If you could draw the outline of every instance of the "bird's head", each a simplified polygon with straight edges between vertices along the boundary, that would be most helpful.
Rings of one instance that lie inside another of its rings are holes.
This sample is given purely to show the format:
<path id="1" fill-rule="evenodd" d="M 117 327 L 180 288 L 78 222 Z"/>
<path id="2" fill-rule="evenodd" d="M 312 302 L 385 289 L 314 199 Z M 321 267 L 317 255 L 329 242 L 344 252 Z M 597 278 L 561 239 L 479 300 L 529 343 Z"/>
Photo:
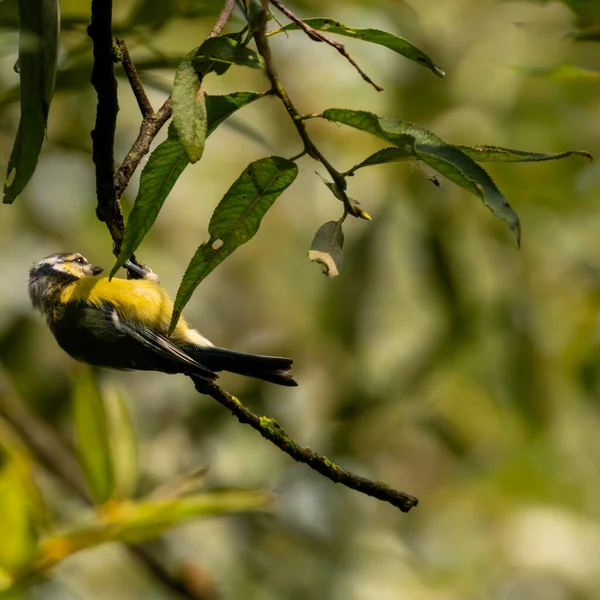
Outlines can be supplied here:
<path id="1" fill-rule="evenodd" d="M 34 306 L 39 307 L 47 297 L 65 286 L 82 278 L 96 276 L 103 271 L 102 267 L 91 265 L 87 259 L 78 253 L 58 253 L 46 257 L 31 268 L 29 275 L 29 294 Z"/>

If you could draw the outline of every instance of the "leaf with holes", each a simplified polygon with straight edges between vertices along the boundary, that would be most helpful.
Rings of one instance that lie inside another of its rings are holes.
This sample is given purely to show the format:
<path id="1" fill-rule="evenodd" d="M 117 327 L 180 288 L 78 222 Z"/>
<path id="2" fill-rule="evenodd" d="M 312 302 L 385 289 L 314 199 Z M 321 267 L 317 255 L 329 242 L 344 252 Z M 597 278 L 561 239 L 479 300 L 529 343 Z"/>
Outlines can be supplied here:
<path id="1" fill-rule="evenodd" d="M 170 328 L 170 332 L 174 328 L 184 307 L 201 281 L 206 277 L 227 257 L 237 248 L 251 239 L 257 232 L 263 217 L 283 191 L 288 188 L 297 176 L 297 165 L 293 162 L 277 155 L 260 159 L 250 164 L 232 185 L 216 208 L 211 218 L 208 229 L 210 238 L 199 247 L 187 268 L 177 293 Z"/>
<path id="2" fill-rule="evenodd" d="M 330 278 L 336 277 L 339 273 L 341 269 L 343 260 L 343 251 L 342 251 L 344 239 L 341 220 L 327 222 L 319 228 L 314 237 L 308 255 L 309 260 L 320 263 L 323 267 L 323 271 L 326 276 Z"/>
<path id="3" fill-rule="evenodd" d="M 134 253 L 154 223 L 167 197 L 181 174 L 189 163 L 184 146 L 172 123 L 168 131 L 168 137 L 152 153 L 141 174 L 139 188 L 135 203 L 128 219 L 120 254 L 110 274 L 112 278 L 126 260 Z M 213 133 L 218 126 L 237 110 L 263 96 L 253 92 L 238 92 L 222 96 L 207 96 L 207 137 Z"/>
<path id="4" fill-rule="evenodd" d="M 423 52 L 406 39 L 391 33 L 377 29 L 359 29 L 349 27 L 331 18 L 309 18 L 302 21 L 314 29 L 381 45 L 427 68 L 440 77 L 445 77 L 445 72 L 438 66 Z M 300 29 L 298 25 L 293 22 L 280 29 L 272 31 L 267 35 L 273 35 L 281 32 Z"/>
<path id="5" fill-rule="evenodd" d="M 201 157 L 203 153 L 207 131 L 207 116 L 205 94 L 201 86 L 201 81 L 192 63 L 196 50 L 194 50 L 185 57 L 176 71 L 172 95 L 173 117 L 173 123 L 182 141 L 188 158 L 191 163 L 197 162 Z"/>
<path id="6" fill-rule="evenodd" d="M 59 20 L 58 0 L 45 0 L 34 2 L 30 0 L 19 0 L 20 31 L 19 38 L 19 64 L 21 116 L 12 152 L 8 163 L 3 202 L 11 204 L 23 190 L 34 173 L 45 137 L 47 119 L 54 88 L 57 67 Z"/>
<path id="7" fill-rule="evenodd" d="M 421 160 L 438 172 L 480 198 L 487 207 L 498 217 L 504 220 L 515 236 L 518 245 L 520 245 L 520 225 L 518 217 L 486 171 L 460 149 L 447 143 L 431 132 L 417 125 L 396 119 L 382 118 L 370 112 L 341 109 L 327 109 L 323 114 L 324 118 L 368 132 L 396 145 L 408 154 L 412 152 L 415 158 Z"/>

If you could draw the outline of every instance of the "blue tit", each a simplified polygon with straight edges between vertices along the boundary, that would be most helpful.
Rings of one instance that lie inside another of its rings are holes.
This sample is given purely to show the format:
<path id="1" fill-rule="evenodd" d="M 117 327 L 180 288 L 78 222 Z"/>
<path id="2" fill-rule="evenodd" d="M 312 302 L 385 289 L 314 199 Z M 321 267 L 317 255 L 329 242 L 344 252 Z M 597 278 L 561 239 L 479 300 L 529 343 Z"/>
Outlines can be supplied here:
<path id="1" fill-rule="evenodd" d="M 168 336 L 168 329 L 174 304 L 155 276 L 128 262 L 127 268 L 141 271 L 145 278 L 128 280 L 103 276 L 101 267 L 91 265 L 80 253 L 60 253 L 46 257 L 30 270 L 28 290 L 33 306 L 43 314 L 60 347 L 77 360 L 97 366 L 129 370 L 148 370 L 169 373 L 181 373 L 211 381 L 217 378 L 216 371 L 227 371 L 287 386 L 297 386 L 290 372 L 293 360 L 286 358 L 248 354 L 217 347 L 180 319 L 174 331 Z"/>

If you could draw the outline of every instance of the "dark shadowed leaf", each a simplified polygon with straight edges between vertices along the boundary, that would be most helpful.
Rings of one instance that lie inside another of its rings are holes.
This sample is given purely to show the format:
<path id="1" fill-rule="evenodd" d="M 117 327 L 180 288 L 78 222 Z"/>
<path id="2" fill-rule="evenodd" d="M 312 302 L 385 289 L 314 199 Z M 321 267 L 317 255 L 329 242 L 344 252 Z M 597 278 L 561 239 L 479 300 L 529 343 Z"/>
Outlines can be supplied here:
<path id="1" fill-rule="evenodd" d="M 46 540 L 42 545 L 42 565 L 47 568 L 76 552 L 110 542 L 138 543 L 152 538 L 186 520 L 196 517 L 258 511 L 267 509 L 274 499 L 269 493 L 257 491 L 232 491 L 207 493 L 166 500 L 154 499 L 132 502 L 115 502 L 112 510 L 105 510 L 95 515 L 92 521 L 85 527 Z"/>
<path id="2" fill-rule="evenodd" d="M 189 162 L 183 145 L 171 123 L 168 132 L 168 138 L 153 151 L 141 174 L 139 188 L 136 200 L 126 226 L 121 252 L 111 272 L 111 278 L 123 264 L 135 251 L 155 221 L 168 195 L 179 177 Z M 224 96 L 207 96 L 207 137 L 211 134 L 220 124 L 238 109 L 260 98 L 262 94 L 251 92 L 239 92 Z"/>
<path id="3" fill-rule="evenodd" d="M 12 152 L 7 166 L 7 177 L 4 189 L 4 203 L 12 203 L 25 187 L 35 170 L 45 136 L 47 118 L 52 97 L 57 66 L 59 19 L 58 0 L 45 0 L 34 2 L 30 0 L 19 0 L 20 25 L 19 48 L 19 60 L 21 116 Z"/>
<path id="4" fill-rule="evenodd" d="M 103 397 L 91 372 L 88 368 L 82 368 L 74 383 L 74 421 L 78 455 L 91 496 L 97 504 L 101 504 L 110 499 L 114 491 L 114 475 L 109 436 L 108 421 Z"/>
<path id="5" fill-rule="evenodd" d="M 219 264 L 237 248 L 251 239 L 257 232 L 263 217 L 279 196 L 295 180 L 297 173 L 296 163 L 281 157 L 271 156 L 256 161 L 250 164 L 232 185 L 216 208 L 211 218 L 208 229 L 210 238 L 199 247 L 186 270 L 177 294 L 170 329 L 174 328 L 184 307 L 201 281 Z"/>
<path id="6" fill-rule="evenodd" d="M 204 75 L 214 70 L 218 75 L 222 75 L 232 64 L 260 69 L 264 68 L 264 61 L 256 52 L 248 48 L 236 40 L 225 36 L 221 36 L 207 39 L 198 49 L 192 61 L 192 63 L 196 71 Z"/>
<path id="7" fill-rule="evenodd" d="M 436 135 L 417 125 L 395 119 L 381 118 L 371 112 L 340 109 L 328 109 L 322 114 L 326 118 L 368 132 L 396 145 L 407 153 L 413 152 L 415 156 L 452 181 L 460 185 L 480 198 L 489 209 L 498 217 L 505 220 L 520 246 L 520 225 L 518 217 L 485 170 L 459 148 L 446 143 Z"/>
<path id="8" fill-rule="evenodd" d="M 538 162 L 561 159 L 574 155 L 582 156 L 592 160 L 592 155 L 586 151 L 569 151 L 561 153 L 535 153 L 493 146 L 469 146 L 459 145 L 455 147 L 477 162 Z M 367 166 L 418 159 L 412 148 L 404 147 L 391 147 L 380 150 L 346 172 L 345 175 L 351 175 L 359 169 Z"/>
<path id="9" fill-rule="evenodd" d="M 391 33 L 376 29 L 359 29 L 349 27 L 331 18 L 308 18 L 303 21 L 314 29 L 330 33 L 337 34 L 373 43 L 384 46 L 419 64 L 428 68 L 435 74 L 441 77 L 445 76 L 444 71 L 438 66 L 424 53 L 407 40 L 401 37 Z M 283 31 L 296 30 L 300 28 L 297 24 L 291 23 L 280 29 L 271 32 L 267 35 L 272 35 Z"/>
<path id="10" fill-rule="evenodd" d="M 326 276 L 330 278 L 337 276 L 341 270 L 343 259 L 343 251 L 342 251 L 344 239 L 341 220 L 327 222 L 319 228 L 314 237 L 308 255 L 309 260 L 320 263 L 323 267 L 323 271 Z"/>
<path id="11" fill-rule="evenodd" d="M 201 158 L 204 148 L 207 131 L 207 116 L 205 94 L 201 87 L 201 81 L 195 69 L 192 65 L 192 61 L 195 51 L 191 51 L 183 60 L 176 71 L 172 95 L 173 115 L 173 123 L 182 142 L 188 158 L 191 163 L 195 163 Z"/>
<path id="12" fill-rule="evenodd" d="M 369 221 L 372 220 L 370 216 L 367 212 L 362 209 L 360 202 L 352 198 L 348 197 L 349 202 L 353 207 L 355 211 L 355 216 Z M 336 198 L 342 202 L 344 202 L 343 198 L 339 191 L 337 185 L 333 182 L 328 181 L 324 178 L 317 172 L 317 174 L 332 193 Z"/>

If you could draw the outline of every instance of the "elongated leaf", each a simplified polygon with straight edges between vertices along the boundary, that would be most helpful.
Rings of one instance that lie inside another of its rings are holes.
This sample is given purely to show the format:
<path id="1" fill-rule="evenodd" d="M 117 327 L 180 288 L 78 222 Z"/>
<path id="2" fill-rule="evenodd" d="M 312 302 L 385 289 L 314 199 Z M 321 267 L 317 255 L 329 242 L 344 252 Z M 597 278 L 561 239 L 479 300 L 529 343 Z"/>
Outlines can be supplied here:
<path id="1" fill-rule="evenodd" d="M 128 402 L 124 392 L 121 388 L 113 385 L 103 390 L 103 394 L 108 426 L 110 432 L 109 441 L 114 474 L 114 498 L 126 499 L 132 496 L 136 489 L 139 476 L 139 463 L 137 435 L 129 413 Z"/>
<path id="2" fill-rule="evenodd" d="M 201 281 L 219 264 L 237 248 L 251 239 L 257 232 L 263 217 L 279 196 L 294 180 L 297 174 L 297 164 L 282 157 L 270 156 L 256 161 L 250 164 L 233 184 L 215 209 L 208 227 L 210 238 L 199 247 L 187 268 L 177 294 L 170 329 L 174 328 L 184 307 Z"/>
<path id="3" fill-rule="evenodd" d="M 560 153 L 535 153 L 487 145 L 477 146 L 467 146 L 459 145 L 458 148 L 465 154 L 477 162 L 539 162 L 562 159 L 574 155 L 578 155 L 592 160 L 592 155 L 586 151 L 568 151 Z"/>
<path id="4" fill-rule="evenodd" d="M 308 255 L 309 260 L 320 263 L 323 267 L 323 271 L 326 276 L 330 278 L 337 276 L 341 270 L 343 259 L 343 254 L 342 250 L 343 246 L 344 238 L 342 227 L 342 221 L 329 221 L 318 229 L 312 242 Z"/>
<path id="5" fill-rule="evenodd" d="M 264 69 L 264 61 L 256 52 L 248 48 L 236 40 L 226 36 L 220 36 L 207 39 L 198 49 L 192 61 L 194 67 L 200 74 L 204 75 L 214 70 L 218 75 L 222 75 L 232 64 L 260 69 Z"/>
<path id="6" fill-rule="evenodd" d="M 111 278 L 129 257 L 134 253 L 155 221 L 168 195 L 183 171 L 190 164 L 184 147 L 172 123 L 168 131 L 168 138 L 153 151 L 141 174 L 139 189 L 134 206 L 127 222 L 120 254 L 111 272 Z M 237 110 L 259 98 L 263 95 L 252 92 L 238 92 L 223 96 L 207 96 L 207 137 L 225 120 Z"/>
<path id="7" fill-rule="evenodd" d="M 82 369 L 75 382 L 74 391 L 74 419 L 78 454 L 91 496 L 96 503 L 101 504 L 110 499 L 114 492 L 114 474 L 109 435 L 108 421 L 104 401 L 100 391 L 89 369 Z"/>
<path id="8" fill-rule="evenodd" d="M 173 115 L 173 123 L 182 142 L 188 158 L 191 163 L 195 163 L 201 158 L 204 148 L 207 131 L 207 116 L 205 94 L 201 87 L 201 80 L 192 64 L 196 49 L 185 57 L 176 71 L 172 95 Z"/>
<path id="9" fill-rule="evenodd" d="M 35 555 L 39 530 L 47 524 L 47 515 L 41 496 L 32 476 L 33 463 L 25 447 L 7 423 L 0 419 L 0 529 L 2 533 L 0 545 L 0 591 L 11 583 L 10 573 L 15 573 Z M 5 575 L 3 583 L 2 571 Z"/>
<path id="10" fill-rule="evenodd" d="M 423 161 L 444 176 L 478 196 L 495 215 L 505 221 L 520 245 L 520 225 L 518 217 L 485 170 L 459 148 L 446 143 L 436 135 L 417 125 L 395 119 L 381 118 L 370 112 L 341 109 L 328 109 L 322 114 L 326 118 L 371 133 L 398 146 L 408 153 L 412 151 L 415 157 Z"/>
<path id="11" fill-rule="evenodd" d="M 47 567 L 81 550 L 109 542 L 117 541 L 129 543 L 137 543 L 154 538 L 162 532 L 188 519 L 204 516 L 250 512 L 264 510 L 271 504 L 273 497 L 265 492 L 249 491 L 233 491 L 229 492 L 216 492 L 165 500 L 150 500 L 127 503 L 116 503 L 111 511 L 105 511 L 95 517 L 93 522 L 85 527 L 45 541 L 42 545 L 42 564 Z"/>
<path id="12" fill-rule="evenodd" d="M 12 203 L 23 190 L 33 174 L 38 161 L 45 135 L 47 119 L 54 86 L 57 64 L 59 20 L 58 0 L 19 0 L 20 29 L 19 46 L 19 58 L 21 113 L 19 125 L 7 170 L 7 178 L 4 188 L 4 203 Z"/>
<path id="13" fill-rule="evenodd" d="M 423 52 L 406 39 L 391 33 L 377 29 L 359 29 L 349 27 L 331 18 L 308 18 L 303 21 L 314 29 L 357 39 L 386 47 L 416 63 L 426 67 L 439 77 L 445 77 L 445 72 L 438 66 Z M 300 29 L 298 25 L 291 23 L 280 29 L 268 33 L 269 36 L 280 32 Z"/>
<path id="14" fill-rule="evenodd" d="M 569 151 L 561 153 L 535 153 L 487 145 L 477 146 L 469 146 L 460 145 L 455 146 L 469 157 L 477 162 L 538 162 L 562 159 L 574 155 L 582 156 L 592 160 L 592 155 L 586 151 Z M 380 150 L 347 171 L 345 175 L 351 175 L 359 169 L 368 166 L 410 160 L 417 160 L 418 158 L 411 147 L 391 147 Z"/>

